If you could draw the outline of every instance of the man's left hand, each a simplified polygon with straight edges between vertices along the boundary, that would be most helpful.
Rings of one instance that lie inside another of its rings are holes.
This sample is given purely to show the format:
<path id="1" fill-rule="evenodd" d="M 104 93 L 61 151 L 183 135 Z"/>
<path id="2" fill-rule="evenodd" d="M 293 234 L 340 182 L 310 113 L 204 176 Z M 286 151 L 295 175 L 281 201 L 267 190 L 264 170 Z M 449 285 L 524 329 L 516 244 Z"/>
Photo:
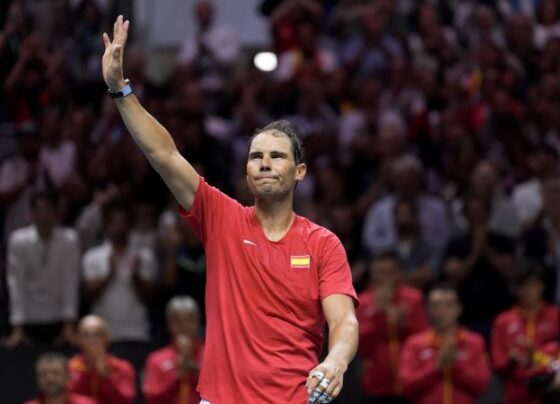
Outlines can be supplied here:
<path id="1" fill-rule="evenodd" d="M 310 371 L 306 384 L 308 395 L 308 403 L 328 403 L 338 396 L 343 386 L 343 375 L 347 368 L 347 364 L 327 359 L 325 361 Z"/>

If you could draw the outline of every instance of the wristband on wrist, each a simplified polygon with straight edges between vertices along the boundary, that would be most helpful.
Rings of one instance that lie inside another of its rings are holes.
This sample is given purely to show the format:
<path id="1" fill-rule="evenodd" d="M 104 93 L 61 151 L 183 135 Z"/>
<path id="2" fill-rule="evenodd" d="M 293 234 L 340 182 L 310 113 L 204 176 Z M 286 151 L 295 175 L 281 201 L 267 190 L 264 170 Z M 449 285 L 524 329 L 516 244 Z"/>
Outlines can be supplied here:
<path id="1" fill-rule="evenodd" d="M 130 80 L 126 78 L 125 82 L 125 86 L 118 90 L 114 91 L 110 89 L 108 89 L 108 95 L 112 98 L 120 98 L 125 97 L 129 95 L 133 92 L 132 88 L 130 84 Z"/>

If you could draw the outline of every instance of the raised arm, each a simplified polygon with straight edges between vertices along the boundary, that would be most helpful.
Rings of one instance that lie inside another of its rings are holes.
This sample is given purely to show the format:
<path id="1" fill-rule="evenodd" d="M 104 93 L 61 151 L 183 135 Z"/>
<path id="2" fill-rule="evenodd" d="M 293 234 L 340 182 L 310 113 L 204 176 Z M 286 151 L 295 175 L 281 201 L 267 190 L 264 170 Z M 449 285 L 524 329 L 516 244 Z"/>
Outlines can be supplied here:
<path id="1" fill-rule="evenodd" d="M 163 179 L 179 203 L 187 210 L 191 207 L 199 182 L 199 177 L 195 170 L 179 153 L 171 136 L 163 126 L 142 107 L 135 95 L 130 95 L 115 99 L 116 106 L 130 134 L 146 156 L 150 163 Z M 123 74 L 123 56 L 129 28 L 129 21 L 123 21 L 122 15 L 116 19 L 112 42 L 106 32 L 102 35 L 105 46 L 105 50 L 102 61 L 104 79 L 109 89 L 115 91 L 125 87 L 125 82 Z"/>

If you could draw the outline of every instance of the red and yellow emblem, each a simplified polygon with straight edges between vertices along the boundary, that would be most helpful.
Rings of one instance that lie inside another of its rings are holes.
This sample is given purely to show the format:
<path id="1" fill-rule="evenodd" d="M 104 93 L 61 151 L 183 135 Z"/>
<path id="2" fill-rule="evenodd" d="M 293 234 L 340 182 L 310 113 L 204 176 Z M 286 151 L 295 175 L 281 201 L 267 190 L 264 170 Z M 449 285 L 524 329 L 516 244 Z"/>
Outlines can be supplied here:
<path id="1" fill-rule="evenodd" d="M 309 255 L 305 255 L 303 256 L 291 256 L 290 265 L 293 268 L 299 269 L 306 268 L 310 268 L 310 257 Z"/>

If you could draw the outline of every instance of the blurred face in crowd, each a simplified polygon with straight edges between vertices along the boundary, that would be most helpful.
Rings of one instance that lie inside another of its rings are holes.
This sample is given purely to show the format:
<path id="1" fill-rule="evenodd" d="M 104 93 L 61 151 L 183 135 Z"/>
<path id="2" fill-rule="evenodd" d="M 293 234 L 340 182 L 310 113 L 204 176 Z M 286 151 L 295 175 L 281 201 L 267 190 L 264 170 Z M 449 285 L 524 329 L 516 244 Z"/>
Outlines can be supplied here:
<path id="1" fill-rule="evenodd" d="M 197 2 L 195 6 L 195 10 L 196 18 L 198 23 L 201 28 L 207 28 L 212 22 L 213 16 L 213 12 L 211 4 L 207 0 L 202 0 Z"/>
<path id="2" fill-rule="evenodd" d="M 32 221 L 40 230 L 49 231 L 56 225 L 57 221 L 57 207 L 54 202 L 46 198 L 37 198 L 32 205 L 31 210 L 31 215 Z"/>
<path id="3" fill-rule="evenodd" d="M 441 331 L 446 331 L 455 327 L 461 312 L 461 308 L 458 297 L 456 292 L 452 290 L 434 289 L 436 290 L 431 291 L 428 297 L 428 309 L 435 329 Z"/>
<path id="4" fill-rule="evenodd" d="M 187 336 L 194 340 L 198 336 L 199 322 L 199 316 L 195 309 L 183 309 L 181 310 L 176 310 L 168 314 L 167 321 L 170 334 L 174 339 L 181 335 Z"/>
<path id="5" fill-rule="evenodd" d="M 45 359 L 38 362 L 36 368 L 38 388 L 42 395 L 46 397 L 55 397 L 64 394 L 66 391 L 66 386 L 68 379 L 68 375 L 65 361 L 54 359 Z"/>
<path id="6" fill-rule="evenodd" d="M 306 167 L 303 163 L 296 165 L 291 141 L 287 135 L 281 132 L 273 130 L 269 130 L 258 134 L 253 140 L 250 146 L 248 159 L 246 167 L 248 184 L 251 191 L 256 198 L 265 198 L 288 195 L 292 192 L 297 182 L 304 179 L 306 171 Z"/>
<path id="7" fill-rule="evenodd" d="M 396 284 L 399 278 L 400 274 L 400 267 L 399 263 L 395 260 L 390 258 L 382 257 L 383 258 L 374 259 L 371 264 L 370 269 L 370 277 L 373 282 L 378 285 Z"/>
<path id="8" fill-rule="evenodd" d="M 398 169 L 394 171 L 394 182 L 398 193 L 406 198 L 412 198 L 416 196 L 421 189 L 422 179 L 422 173 L 418 168 L 408 165 Z"/>
<path id="9" fill-rule="evenodd" d="M 519 303 L 523 306 L 533 306 L 537 305 L 541 303 L 544 289 L 544 285 L 541 279 L 535 276 L 532 276 L 520 284 L 517 288 L 517 295 Z"/>
<path id="10" fill-rule="evenodd" d="M 127 241 L 130 228 L 130 218 L 127 212 L 123 210 L 119 209 L 115 209 L 108 213 L 106 228 L 106 234 L 109 239 L 114 242 L 119 243 L 123 243 Z"/>
<path id="11" fill-rule="evenodd" d="M 102 352 L 104 353 L 109 343 L 109 337 L 105 321 L 100 317 L 93 315 L 88 315 L 81 320 L 78 329 L 79 343 L 80 347 L 86 356 L 98 354 Z"/>
<path id="12" fill-rule="evenodd" d="M 498 175 L 493 165 L 488 162 L 484 161 L 479 163 L 475 169 L 471 178 L 471 186 L 475 192 L 479 193 L 483 195 L 489 195 L 493 194 L 497 185 L 498 179 Z"/>

